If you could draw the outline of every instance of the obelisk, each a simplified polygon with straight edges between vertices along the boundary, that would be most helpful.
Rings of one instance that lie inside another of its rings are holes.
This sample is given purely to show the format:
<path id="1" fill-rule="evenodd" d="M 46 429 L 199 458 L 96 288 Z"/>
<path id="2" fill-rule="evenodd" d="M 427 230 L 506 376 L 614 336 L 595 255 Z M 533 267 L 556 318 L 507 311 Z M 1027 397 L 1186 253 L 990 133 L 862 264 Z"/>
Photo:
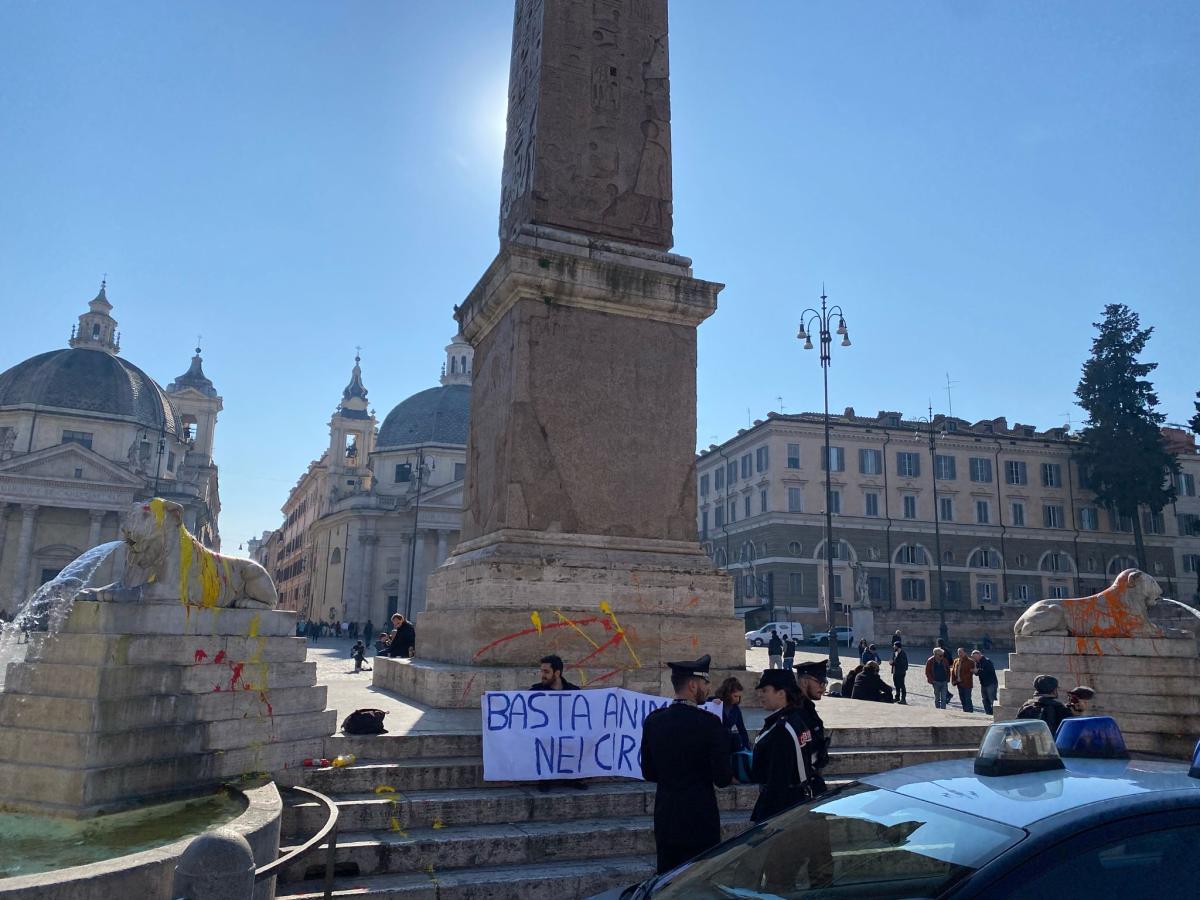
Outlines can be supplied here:
<path id="1" fill-rule="evenodd" d="M 711 653 L 715 668 L 744 669 L 744 627 L 733 611 L 731 586 L 703 554 L 697 542 L 695 483 L 697 325 L 714 312 L 722 285 L 693 278 L 690 259 L 673 254 L 667 0 L 517 0 L 515 14 L 497 257 L 455 314 L 475 351 L 461 544 L 428 581 L 426 609 L 417 620 L 418 658 L 395 687 L 434 705 L 469 705 L 482 689 L 527 687 L 540 657 L 554 652 L 566 660 L 566 677 L 577 684 L 623 686 L 658 692 L 666 685 L 663 661 Z"/>

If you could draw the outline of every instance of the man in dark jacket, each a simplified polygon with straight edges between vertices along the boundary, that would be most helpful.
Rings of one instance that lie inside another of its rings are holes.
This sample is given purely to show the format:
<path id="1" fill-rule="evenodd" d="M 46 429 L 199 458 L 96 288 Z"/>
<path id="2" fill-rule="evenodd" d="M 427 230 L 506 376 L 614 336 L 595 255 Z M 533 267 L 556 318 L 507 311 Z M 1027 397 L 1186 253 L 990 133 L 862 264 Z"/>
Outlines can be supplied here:
<path id="1" fill-rule="evenodd" d="M 407 658 L 413 655 L 415 644 L 415 628 L 411 622 L 407 622 L 403 614 L 395 613 L 391 618 L 393 629 L 389 638 L 386 656 Z"/>
<path id="2" fill-rule="evenodd" d="M 530 691 L 579 691 L 579 687 L 568 681 L 563 676 L 564 663 L 560 656 L 552 654 L 544 657 L 539 661 L 539 681 L 530 686 Z M 537 782 L 538 792 L 547 793 L 553 787 L 569 787 L 579 790 L 589 790 L 589 782 L 579 779 L 544 779 Z"/>
<path id="3" fill-rule="evenodd" d="M 783 641 L 777 631 L 773 631 L 768 642 L 769 668 L 776 669 L 782 668 Z"/>
<path id="4" fill-rule="evenodd" d="M 972 652 L 971 656 L 975 663 L 975 672 L 980 684 L 981 698 L 985 713 L 989 715 L 993 715 L 993 705 L 998 695 L 998 679 L 993 661 L 986 657 L 983 652 L 977 649 Z"/>
<path id="5" fill-rule="evenodd" d="M 868 661 L 857 677 L 854 684 L 852 695 L 852 699 L 891 703 L 893 698 L 891 690 L 883 681 L 879 674 L 879 664 L 874 661 Z"/>
<path id="6" fill-rule="evenodd" d="M 896 703 L 906 705 L 906 699 L 907 695 L 905 683 L 906 676 L 909 665 L 907 654 L 900 642 L 894 638 L 893 649 L 893 658 L 891 664 L 895 693 Z"/>
<path id="7" fill-rule="evenodd" d="M 728 738 L 720 719 L 700 707 L 708 697 L 710 656 L 706 655 L 695 661 L 668 662 L 676 695 L 673 703 L 649 713 L 643 724 L 641 759 L 643 778 L 657 784 L 654 818 L 658 873 L 667 872 L 720 842 L 720 815 L 714 788 L 727 786 L 733 781 Z"/>
<path id="8" fill-rule="evenodd" d="M 1025 702 L 1018 711 L 1017 719 L 1040 719 L 1048 725 L 1052 735 L 1056 733 L 1062 721 L 1073 716 L 1072 711 L 1057 699 L 1058 687 L 1058 679 L 1048 675 L 1041 675 L 1034 679 L 1035 697 Z"/>

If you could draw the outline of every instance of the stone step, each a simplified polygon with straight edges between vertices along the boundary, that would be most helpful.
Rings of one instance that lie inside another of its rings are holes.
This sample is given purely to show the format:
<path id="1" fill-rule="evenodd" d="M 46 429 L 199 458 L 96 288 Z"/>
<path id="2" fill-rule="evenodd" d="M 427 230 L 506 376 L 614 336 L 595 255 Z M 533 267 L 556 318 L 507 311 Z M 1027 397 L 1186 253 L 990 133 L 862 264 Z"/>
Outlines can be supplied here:
<path id="1" fill-rule="evenodd" d="M 10 664 L 5 683 L 6 693 L 61 697 L 117 699 L 161 695 L 200 694 L 242 690 L 269 690 L 309 686 L 316 682 L 316 662 L 243 663 L 239 662 L 180 666 L 164 664 L 102 667 L 42 662 L 30 663 Z"/>
<path id="2" fill-rule="evenodd" d="M 170 602 L 115 603 L 76 600 L 60 634 L 175 635 L 257 637 L 295 637 L 296 613 L 284 610 L 259 611 L 247 609 L 207 609 Z"/>
<path id="3" fill-rule="evenodd" d="M 1193 693 L 1147 695 L 1099 691 L 1089 705 L 1089 714 L 1119 716 L 1130 713 L 1174 720 L 1175 725 L 1161 730 L 1168 733 L 1181 733 L 1194 730 L 1196 725 L 1200 723 L 1200 696 Z M 1027 690 L 1016 690 L 1001 686 L 996 700 L 1006 708 L 1017 709 L 1033 695 Z M 1065 700 L 1065 691 L 1060 684 L 1059 698 Z"/>
<path id="4" fill-rule="evenodd" d="M 546 862 L 646 855 L 655 853 L 652 815 L 627 817 L 479 825 L 462 827 L 450 826 L 379 832 L 339 832 L 335 857 L 337 869 L 351 877 L 396 873 L 435 872 L 484 866 L 528 866 Z M 281 882 L 299 882 L 307 877 L 320 878 L 324 862 L 318 855 L 288 868 L 281 876 Z M 747 810 L 722 813 L 722 838 L 727 839 L 751 826 Z"/>
<path id="5" fill-rule="evenodd" d="M 437 870 L 408 875 L 393 874 L 339 879 L 335 884 L 334 897 L 378 898 L 392 900 L 493 900 L 516 897 L 522 900 L 559 900 L 585 897 L 598 892 L 639 882 L 654 874 L 655 864 L 654 855 L 645 855 L 562 862 L 541 862 L 517 866 L 481 867 L 445 872 Z M 280 883 L 276 890 L 276 897 L 292 900 L 317 900 L 325 896 L 318 881 L 309 880 L 291 884 Z"/>
<path id="6" fill-rule="evenodd" d="M 1033 677 L 1039 674 L 1077 673 L 1081 676 L 1093 672 L 1114 676 L 1144 676 L 1148 674 L 1147 661 L 1144 657 L 1100 656 L 1064 656 L 1025 652 L 1009 655 L 1008 669 L 1015 673 L 1025 673 L 1031 689 Z M 1156 675 L 1167 677 L 1200 677 L 1200 656 L 1165 657 L 1154 660 L 1152 672 Z"/>
<path id="7" fill-rule="evenodd" d="M 556 785 L 543 792 L 533 785 L 468 789 L 416 791 L 392 794 L 365 793 L 339 796 L 335 798 L 339 811 L 339 829 L 350 831 L 370 831 L 432 827 L 435 823 L 457 826 L 651 815 L 654 808 L 655 784 L 637 781 L 589 783 L 588 790 Z M 285 807 L 283 829 L 285 835 L 304 836 L 315 833 L 325 821 L 325 810 L 322 804 L 307 801 Z M 750 809 L 758 793 L 758 785 L 733 785 L 715 792 L 722 810 Z"/>
<path id="8" fill-rule="evenodd" d="M 298 783 L 333 797 L 356 793 L 370 793 L 382 786 L 401 792 L 438 789 L 512 786 L 510 782 L 484 782 L 482 757 L 409 758 L 392 762 L 366 762 L 340 768 L 303 769 L 280 776 L 284 783 Z M 845 750 L 838 749 L 835 742 L 826 774 L 830 776 L 876 772 L 913 764 L 975 755 L 978 744 L 927 749 L 854 748 Z"/>
<path id="9" fill-rule="evenodd" d="M 1182 657 L 1194 659 L 1197 655 L 1197 642 L 1195 638 L 1110 638 L 1074 637 L 1063 635 L 1036 635 L 1038 636 L 1016 638 L 1016 654 L 1043 654 L 1061 656 L 1106 656 L 1143 657 L 1155 659 Z"/>
<path id="10" fill-rule="evenodd" d="M 99 666 L 153 665 L 157 664 L 186 665 L 225 659 L 240 660 L 256 659 L 271 662 L 305 662 L 307 643 L 304 638 L 278 636 L 251 638 L 239 636 L 72 634 L 68 637 L 47 637 L 32 647 L 26 658 L 31 661 Z"/>
<path id="11" fill-rule="evenodd" d="M 1199 679 L 1195 676 L 1162 676 L 1146 674 L 1147 668 L 1143 659 L 1139 675 L 1108 673 L 1096 674 L 1098 670 L 1067 672 L 1065 668 L 1045 667 L 1033 674 L 1008 670 L 1001 672 L 999 677 L 1001 689 L 1010 689 L 1031 698 L 1033 680 L 1037 675 L 1048 674 L 1058 678 L 1060 686 L 1060 697 L 1065 697 L 1066 691 L 1079 684 L 1090 686 L 1102 696 L 1114 694 L 1139 695 L 1148 703 L 1154 698 L 1164 695 L 1188 695 L 1194 691 Z"/>

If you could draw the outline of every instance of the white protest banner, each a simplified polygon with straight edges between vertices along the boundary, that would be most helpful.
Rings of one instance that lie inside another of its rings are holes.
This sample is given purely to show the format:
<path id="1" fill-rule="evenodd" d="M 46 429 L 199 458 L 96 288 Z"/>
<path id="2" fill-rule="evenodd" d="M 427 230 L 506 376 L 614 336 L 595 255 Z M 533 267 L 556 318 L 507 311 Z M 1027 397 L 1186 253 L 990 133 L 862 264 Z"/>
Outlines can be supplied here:
<path id="1" fill-rule="evenodd" d="M 484 779 L 490 781 L 523 781 L 611 776 L 641 779 L 641 727 L 649 712 L 672 703 L 671 699 L 615 688 L 581 691 L 534 691 L 486 692 L 482 697 Z M 721 717 L 720 701 L 712 701 L 703 708 Z"/>

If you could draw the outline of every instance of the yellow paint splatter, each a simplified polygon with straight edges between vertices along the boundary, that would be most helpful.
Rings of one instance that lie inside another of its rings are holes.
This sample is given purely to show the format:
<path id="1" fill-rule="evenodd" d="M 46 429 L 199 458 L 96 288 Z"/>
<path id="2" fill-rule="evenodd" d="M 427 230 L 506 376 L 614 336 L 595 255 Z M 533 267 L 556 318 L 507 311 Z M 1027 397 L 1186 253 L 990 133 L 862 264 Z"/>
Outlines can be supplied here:
<path id="1" fill-rule="evenodd" d="M 388 785 L 380 785 L 375 788 L 374 791 L 377 794 L 396 793 L 396 789 L 392 786 Z"/>
<path id="2" fill-rule="evenodd" d="M 156 526 L 160 529 L 162 528 L 165 516 L 165 508 L 164 501 L 160 498 L 152 498 L 149 503 L 151 511 L 155 518 Z"/>
<path id="3" fill-rule="evenodd" d="M 424 871 L 428 874 L 432 876 L 435 871 L 434 867 L 432 862 L 425 867 Z"/>
<path id="4" fill-rule="evenodd" d="M 555 614 L 559 617 L 559 619 L 566 623 L 582 636 L 594 648 L 599 649 L 599 645 L 580 628 L 577 623 L 568 618 L 564 615 L 559 610 L 555 610 Z"/>
<path id="5" fill-rule="evenodd" d="M 404 831 L 398 818 L 393 815 L 390 819 L 389 827 L 391 831 L 398 834 L 403 837 L 407 837 L 407 832 Z"/>
<path id="6" fill-rule="evenodd" d="M 432 823 L 432 829 L 438 830 L 442 829 L 446 827 L 440 818 L 435 818 Z"/>
<path id="7" fill-rule="evenodd" d="M 259 633 L 260 621 L 260 614 L 255 614 L 250 621 L 247 636 L 250 638 L 257 638 Z"/>
<path id="8" fill-rule="evenodd" d="M 531 614 L 531 620 L 538 634 L 541 635 L 543 630 L 542 623 L 539 612 L 535 610 Z"/>
<path id="9" fill-rule="evenodd" d="M 600 606 L 601 611 L 609 616 L 615 629 L 617 634 L 620 635 L 623 642 L 630 653 L 636 667 L 640 669 L 642 665 L 633 648 L 624 630 L 620 624 L 608 601 L 601 601 Z"/>
<path id="10" fill-rule="evenodd" d="M 178 533 L 180 548 L 180 600 L 186 605 L 190 603 L 190 593 L 189 589 L 193 552 L 193 541 L 185 529 L 181 527 Z"/>

